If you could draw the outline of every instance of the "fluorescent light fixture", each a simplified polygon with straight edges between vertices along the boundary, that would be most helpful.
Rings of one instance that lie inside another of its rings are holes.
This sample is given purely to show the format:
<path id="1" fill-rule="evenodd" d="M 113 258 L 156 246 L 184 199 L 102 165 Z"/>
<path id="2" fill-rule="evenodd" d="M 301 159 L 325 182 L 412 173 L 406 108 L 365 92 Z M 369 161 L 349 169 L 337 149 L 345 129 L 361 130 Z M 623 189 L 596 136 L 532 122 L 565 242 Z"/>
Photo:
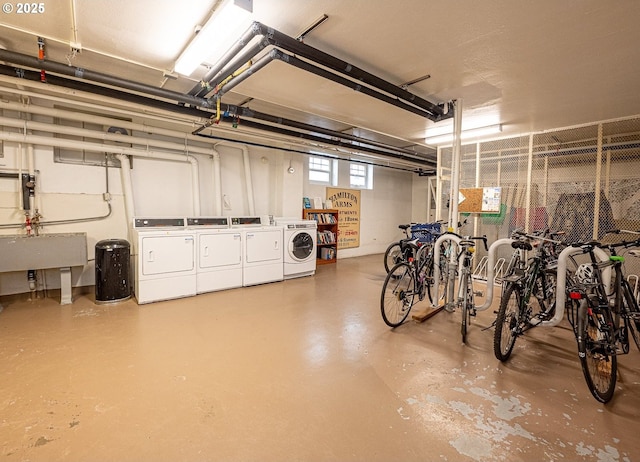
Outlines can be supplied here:
<path id="1" fill-rule="evenodd" d="M 175 63 L 174 71 L 189 77 L 204 61 L 209 60 L 214 64 L 221 57 L 251 24 L 252 1 L 242 0 L 225 0 L 187 46 Z"/>
<path id="2" fill-rule="evenodd" d="M 495 134 L 502 132 L 502 124 L 497 124 L 461 131 L 461 140 L 481 137 L 483 136 Z M 454 137 L 453 133 L 447 133 L 434 136 L 426 137 L 425 140 L 426 144 L 435 145 L 444 144 L 452 142 Z"/>

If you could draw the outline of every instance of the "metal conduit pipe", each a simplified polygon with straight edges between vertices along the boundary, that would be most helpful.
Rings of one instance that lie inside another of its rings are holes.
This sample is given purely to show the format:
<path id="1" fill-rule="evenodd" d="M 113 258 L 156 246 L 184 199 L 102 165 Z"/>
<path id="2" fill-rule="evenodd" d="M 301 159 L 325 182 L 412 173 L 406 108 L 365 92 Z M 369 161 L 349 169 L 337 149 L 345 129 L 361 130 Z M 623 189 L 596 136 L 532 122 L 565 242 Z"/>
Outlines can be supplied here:
<path id="1" fill-rule="evenodd" d="M 248 146 L 244 144 L 236 143 L 230 143 L 222 141 L 215 144 L 214 148 L 218 146 L 225 146 L 241 150 L 243 155 L 243 161 L 245 176 L 246 190 L 248 202 L 249 211 L 249 215 L 255 215 L 255 205 L 251 172 L 250 160 L 249 155 Z"/>
<path id="2" fill-rule="evenodd" d="M 165 160 L 192 163 L 192 175 L 196 175 L 193 179 L 193 193 L 199 197 L 193 197 L 194 213 L 200 214 L 199 206 L 200 202 L 199 195 L 199 179 L 197 175 L 197 161 L 193 156 L 187 156 L 159 151 L 141 150 L 133 148 L 95 143 L 83 141 L 69 140 L 57 138 L 34 135 L 27 135 L 19 133 L 4 132 L 0 132 L 0 140 L 18 143 L 22 142 L 37 145 L 68 148 L 71 149 L 81 149 L 94 152 L 104 152 Z"/>
<path id="3" fill-rule="evenodd" d="M 0 61 L 4 61 L 15 64 L 23 65 L 35 69 L 41 69 L 52 72 L 73 77 L 79 79 L 88 80 L 147 94 L 166 99 L 183 103 L 203 107 L 211 107 L 208 100 L 143 84 L 129 80 L 116 77 L 88 70 L 49 60 L 43 60 L 16 52 L 0 49 Z"/>
<path id="4" fill-rule="evenodd" d="M 52 76 L 48 76 L 48 83 L 67 88 L 71 88 L 134 103 L 140 104 L 190 116 L 208 119 L 214 114 L 195 108 L 178 105 L 120 91 L 73 80 Z M 369 140 L 314 126 L 284 119 L 280 119 L 283 124 L 294 126 L 303 130 L 320 132 L 338 139 L 345 138 L 363 143 L 374 144 L 384 148 L 404 154 L 406 150 L 382 143 L 375 143 Z M 278 118 L 246 108 L 223 104 L 222 111 L 270 121 Z M 39 81 L 41 74 L 30 71 L 25 71 L 25 76 L 41 85 Z M 15 74 L 15 68 L 0 65 L 0 74 L 11 75 Z M 261 125 L 259 129 L 273 132 L 277 131 L 270 125 Z M 381 151 L 368 151 L 384 157 L 389 154 Z M 324 140 L 325 144 L 336 145 L 333 140 Z M 124 122 L 119 122 L 120 126 L 125 127 Z M 154 133 L 162 134 L 157 128 Z"/>
<path id="5" fill-rule="evenodd" d="M 108 211 L 106 214 L 98 216 L 81 218 L 47 221 L 40 221 L 40 226 L 51 225 L 71 224 L 88 222 L 102 220 L 108 218 L 112 213 L 112 209 L 111 204 L 107 201 Z M 19 229 L 24 227 L 24 223 L 18 223 L 14 224 L 0 224 L 0 229 Z"/>

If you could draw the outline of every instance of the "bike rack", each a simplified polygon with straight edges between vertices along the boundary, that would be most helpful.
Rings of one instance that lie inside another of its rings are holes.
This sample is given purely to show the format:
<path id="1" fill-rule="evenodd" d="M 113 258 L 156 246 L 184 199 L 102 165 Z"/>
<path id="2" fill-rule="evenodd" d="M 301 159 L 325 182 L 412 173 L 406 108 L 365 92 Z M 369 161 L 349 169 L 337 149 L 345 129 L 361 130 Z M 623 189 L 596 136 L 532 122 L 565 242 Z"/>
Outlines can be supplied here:
<path id="1" fill-rule="evenodd" d="M 553 327 L 559 324 L 564 317 L 566 297 L 566 284 L 567 262 L 568 258 L 574 255 L 581 254 L 585 254 L 581 247 L 566 247 L 560 254 L 558 258 L 556 297 L 556 308 L 554 317 L 549 320 L 543 321 L 538 325 L 542 326 Z M 603 281 L 608 294 L 610 292 L 611 278 L 611 267 L 607 267 L 602 270 Z M 601 261 L 609 261 L 609 255 L 599 247 L 595 247 L 594 252 L 597 258 Z"/>
<path id="2" fill-rule="evenodd" d="M 502 246 L 509 245 L 509 247 L 514 240 L 515 239 L 507 238 L 497 240 L 491 244 L 488 251 L 487 274 L 486 284 L 487 288 L 485 302 L 480 306 L 475 307 L 476 311 L 483 311 L 489 308 L 493 301 L 494 284 L 496 269 L 495 271 L 496 263 L 496 253 L 498 248 Z"/>
<path id="3" fill-rule="evenodd" d="M 487 309 L 491 306 L 493 299 L 494 280 L 496 261 L 495 257 L 497 248 L 504 245 L 510 245 L 514 240 L 510 238 L 496 240 L 489 248 L 488 253 L 488 260 L 486 265 L 488 269 L 486 284 L 487 290 L 485 302 L 480 306 L 474 306 L 476 311 L 483 311 Z M 454 235 L 450 234 L 444 234 L 435 241 L 434 262 L 434 281 L 440 280 L 440 272 L 439 265 L 435 264 L 440 258 L 440 244 L 447 240 L 454 241 L 458 246 L 461 239 Z M 451 294 L 447 294 L 449 298 L 445 297 L 445 306 L 452 297 L 452 291 L 454 290 L 455 272 L 457 268 L 457 263 L 449 262 L 448 271 L 449 269 L 449 281 L 448 288 Z M 435 292 L 434 300 L 439 300 L 439 288 L 438 284 L 434 282 Z M 433 303 L 432 307 L 437 308 Z"/>
<path id="4" fill-rule="evenodd" d="M 434 243 L 435 248 L 434 251 L 434 285 L 435 293 L 434 300 L 439 301 L 439 286 L 435 281 L 440 281 L 440 270 L 438 262 L 440 261 L 440 249 L 441 243 L 448 240 L 454 242 L 457 247 L 462 239 L 457 236 L 452 234 L 444 233 Z M 455 271 L 457 268 L 457 260 L 455 264 L 451 261 L 455 259 L 455 253 L 452 253 L 452 257 L 448 264 L 448 273 L 449 283 L 447 287 L 449 289 L 449 293 L 445 295 L 445 306 L 452 295 L 455 277 Z M 432 303 L 432 308 L 439 308 Z"/>

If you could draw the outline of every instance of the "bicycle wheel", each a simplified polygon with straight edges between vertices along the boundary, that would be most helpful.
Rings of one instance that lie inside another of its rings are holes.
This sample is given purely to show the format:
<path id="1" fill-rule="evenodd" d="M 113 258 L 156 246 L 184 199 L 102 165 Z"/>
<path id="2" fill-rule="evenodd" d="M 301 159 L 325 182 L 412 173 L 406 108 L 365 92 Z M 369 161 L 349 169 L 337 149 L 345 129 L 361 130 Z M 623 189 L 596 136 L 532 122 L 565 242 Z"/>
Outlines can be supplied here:
<path id="1" fill-rule="evenodd" d="M 381 312 L 384 322 L 391 327 L 396 327 L 403 323 L 407 317 L 412 306 L 416 294 L 415 289 L 415 280 L 413 268 L 409 264 L 401 263 L 392 268 L 387 276 L 383 285 L 381 297 Z"/>
<path id="2" fill-rule="evenodd" d="M 603 403 L 610 401 L 614 393 L 617 376 L 617 356 L 610 353 L 610 334 L 600 329 L 600 325 L 609 326 L 614 325 L 610 310 L 599 310 L 592 315 L 587 315 L 587 300 L 582 300 L 578 309 L 578 350 L 584 378 L 591 393 L 597 400 Z"/>
<path id="3" fill-rule="evenodd" d="M 471 320 L 471 314 L 474 308 L 473 304 L 474 302 L 472 293 L 473 289 L 471 276 L 469 273 L 465 278 L 465 285 L 466 287 L 464 292 L 462 308 L 462 317 L 461 328 L 462 342 L 466 343 L 468 328 L 470 324 Z"/>
<path id="4" fill-rule="evenodd" d="M 428 279 L 428 283 L 427 290 L 429 299 L 432 305 L 436 306 L 445 299 L 448 284 L 447 263 L 447 258 L 444 252 L 444 249 L 441 250 L 439 265 L 439 280 L 435 282 L 435 273 L 434 264 L 435 264 L 433 256 L 432 257 L 428 264 L 428 269 L 427 273 Z M 438 289 L 438 300 L 435 300 L 435 287 L 437 283 Z"/>
<path id="5" fill-rule="evenodd" d="M 385 272 L 388 273 L 394 266 L 402 261 L 402 252 L 400 244 L 397 242 L 388 246 L 384 254 L 384 262 Z"/>
<path id="6" fill-rule="evenodd" d="M 494 353 L 497 359 L 501 361 L 506 361 L 510 356 L 514 346 L 518 333 L 517 331 L 520 323 L 520 308 L 521 296 L 518 284 L 512 282 L 507 284 L 501 300 L 496 320 L 496 325 L 494 333 Z"/>
<path id="7" fill-rule="evenodd" d="M 533 309 L 533 315 L 540 314 L 541 320 L 546 320 L 551 318 L 555 313 L 556 301 L 556 296 L 557 276 L 555 272 L 551 270 L 544 270 L 543 275 L 536 281 L 534 291 L 534 297 L 529 298 Z M 542 282 L 542 277 L 544 277 L 544 289 Z"/>
<path id="8" fill-rule="evenodd" d="M 624 278 L 622 282 L 624 289 L 624 299 L 625 303 L 623 308 L 625 315 L 625 324 L 630 335 L 633 339 L 638 349 L 640 350 L 640 309 L 629 284 Z"/>

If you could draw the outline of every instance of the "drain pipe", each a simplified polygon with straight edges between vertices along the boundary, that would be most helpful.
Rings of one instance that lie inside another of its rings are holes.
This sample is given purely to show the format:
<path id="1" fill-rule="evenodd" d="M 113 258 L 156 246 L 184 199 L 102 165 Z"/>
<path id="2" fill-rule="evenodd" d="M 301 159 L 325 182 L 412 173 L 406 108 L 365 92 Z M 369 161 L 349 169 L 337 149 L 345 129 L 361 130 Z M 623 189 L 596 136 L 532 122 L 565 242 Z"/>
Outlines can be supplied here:
<path id="1" fill-rule="evenodd" d="M 253 188 L 251 176 L 251 171 L 249 153 L 248 148 L 245 144 L 240 144 L 224 142 L 219 142 L 214 145 L 214 148 L 218 146 L 225 146 L 233 148 L 242 150 L 246 186 L 247 200 L 248 198 L 249 215 L 255 215 L 255 206 Z"/>
<path id="2" fill-rule="evenodd" d="M 201 216 L 200 188 L 199 173 L 199 168 L 197 159 L 191 155 L 187 155 L 186 159 L 190 164 L 191 168 L 192 184 L 193 212 L 197 216 Z"/>
<path id="3" fill-rule="evenodd" d="M 124 199 L 125 211 L 127 222 L 127 231 L 130 242 L 133 242 L 132 236 L 133 222 L 135 214 L 132 185 L 130 161 L 128 156 L 123 154 L 117 154 L 115 157 L 120 161 L 120 170 L 121 182 Z"/>
<path id="4" fill-rule="evenodd" d="M 222 216 L 222 194 L 221 171 L 221 165 L 220 156 L 219 152 L 212 148 L 213 163 L 214 199 L 215 210 L 214 212 L 216 216 Z"/>

